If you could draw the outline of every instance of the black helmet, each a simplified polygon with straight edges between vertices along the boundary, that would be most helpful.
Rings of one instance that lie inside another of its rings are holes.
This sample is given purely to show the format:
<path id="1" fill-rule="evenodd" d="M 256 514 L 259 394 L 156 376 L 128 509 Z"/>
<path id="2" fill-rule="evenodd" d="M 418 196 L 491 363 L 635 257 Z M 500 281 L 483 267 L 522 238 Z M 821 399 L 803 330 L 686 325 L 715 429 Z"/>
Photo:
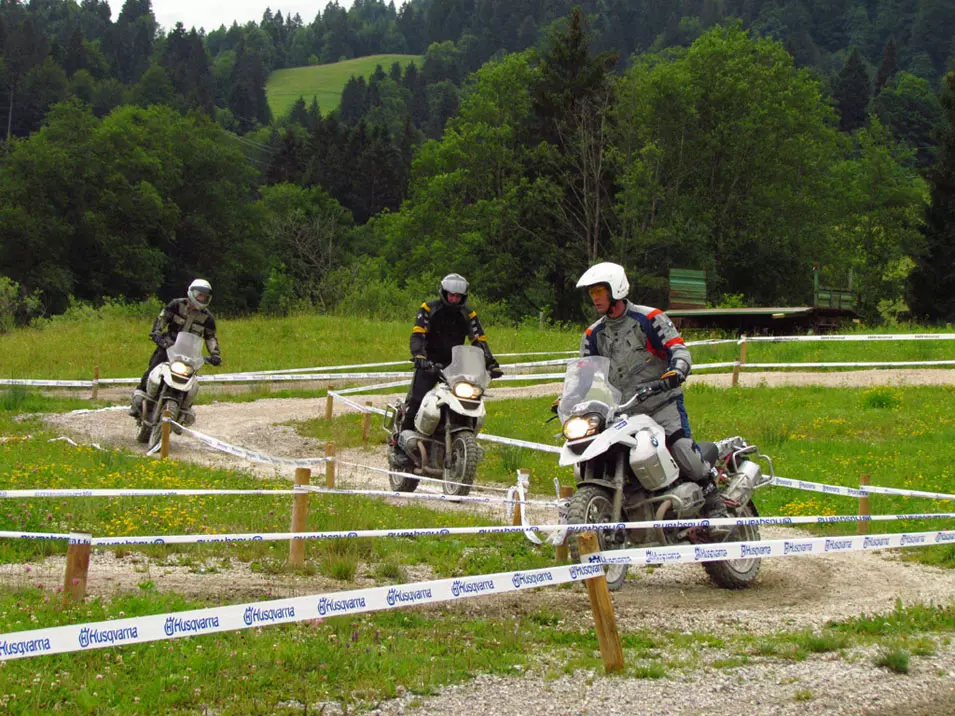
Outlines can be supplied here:
<path id="1" fill-rule="evenodd" d="M 446 305 L 450 305 L 448 299 L 448 294 L 460 294 L 462 297 L 461 304 L 465 303 L 467 299 L 467 295 L 469 286 L 467 280 L 458 274 L 452 273 L 444 277 L 441 282 L 440 294 L 442 302 Z"/>

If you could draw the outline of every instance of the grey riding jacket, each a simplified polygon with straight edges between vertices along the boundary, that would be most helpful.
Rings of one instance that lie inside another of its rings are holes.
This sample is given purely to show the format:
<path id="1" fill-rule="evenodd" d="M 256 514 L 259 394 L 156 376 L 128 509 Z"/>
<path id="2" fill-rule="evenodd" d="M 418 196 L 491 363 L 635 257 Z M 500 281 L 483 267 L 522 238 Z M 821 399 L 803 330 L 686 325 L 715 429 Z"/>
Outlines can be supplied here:
<path id="1" fill-rule="evenodd" d="M 659 309 L 636 305 L 628 301 L 625 312 L 617 318 L 602 317 L 587 329 L 581 341 L 580 356 L 604 356 L 611 360 L 609 380 L 622 394 L 622 402 L 632 398 L 639 384 L 658 379 L 669 370 L 678 370 L 685 377 L 689 375 L 691 364 L 690 353 L 672 321 Z M 650 397 L 638 407 L 641 413 L 650 414 L 666 404 L 682 397 L 682 387 L 677 388 Z"/>

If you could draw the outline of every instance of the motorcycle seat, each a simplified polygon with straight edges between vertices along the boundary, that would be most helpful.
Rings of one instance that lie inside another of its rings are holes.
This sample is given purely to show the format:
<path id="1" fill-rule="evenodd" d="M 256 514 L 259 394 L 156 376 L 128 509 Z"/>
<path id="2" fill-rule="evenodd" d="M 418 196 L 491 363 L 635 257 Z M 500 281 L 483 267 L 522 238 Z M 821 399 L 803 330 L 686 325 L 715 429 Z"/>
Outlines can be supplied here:
<path id="1" fill-rule="evenodd" d="M 717 446 L 715 442 L 698 442 L 697 445 L 699 447 L 703 461 L 707 463 L 711 466 L 715 466 L 719 455 Z"/>

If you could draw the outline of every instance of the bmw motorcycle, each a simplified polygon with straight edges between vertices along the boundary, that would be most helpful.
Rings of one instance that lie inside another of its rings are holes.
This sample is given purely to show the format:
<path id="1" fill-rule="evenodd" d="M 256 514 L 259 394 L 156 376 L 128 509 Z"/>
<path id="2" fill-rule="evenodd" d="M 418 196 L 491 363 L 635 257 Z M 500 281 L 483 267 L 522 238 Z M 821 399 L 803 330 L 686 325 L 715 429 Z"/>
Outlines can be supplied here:
<path id="1" fill-rule="evenodd" d="M 415 417 L 415 430 L 400 430 L 406 411 L 406 403 L 400 400 L 385 410 L 384 427 L 389 432 L 388 455 L 391 488 L 396 491 L 413 492 L 420 481 L 410 475 L 420 475 L 442 479 L 444 494 L 456 496 L 467 496 L 475 479 L 478 464 L 485 455 L 476 438 L 485 423 L 484 393 L 490 383 L 490 377 L 485 366 L 485 353 L 476 346 L 461 345 L 453 347 L 451 363 L 445 367 L 436 366 L 438 382 L 425 396 Z"/>
<path id="2" fill-rule="evenodd" d="M 565 440 L 558 464 L 573 467 L 578 489 L 568 505 L 567 522 L 573 524 L 681 521 L 701 518 L 704 500 L 700 485 L 684 477 L 668 451 L 664 429 L 647 415 L 631 413 L 634 407 L 665 388 L 650 382 L 639 387 L 633 399 L 620 404 L 621 393 L 609 383 L 610 360 L 606 357 L 590 356 L 569 363 L 557 411 Z M 774 474 L 771 459 L 739 436 L 716 442 L 698 443 L 704 461 L 712 468 L 730 517 L 751 518 L 759 515 L 752 499 L 753 491 L 772 482 Z M 760 540 L 758 524 L 725 528 L 692 523 L 684 526 L 597 530 L 601 551 L 704 543 Z M 750 558 L 701 563 L 713 582 L 722 588 L 741 589 L 754 584 L 762 560 Z M 611 564 L 606 569 L 607 582 L 612 591 L 622 587 L 629 564 Z M 569 551 L 576 562 L 580 558 L 576 532 L 568 536 Z M 770 475 L 764 476 L 758 461 L 766 462 Z"/>
<path id="3" fill-rule="evenodd" d="M 167 350 L 167 360 L 154 368 L 148 376 L 146 394 L 142 402 L 137 422 L 137 442 L 146 443 L 151 450 L 161 440 L 162 413 L 167 409 L 175 422 L 187 427 L 195 423 L 195 414 L 191 407 L 198 392 L 198 374 L 205 362 L 202 352 L 203 337 L 181 330 L 177 335 L 175 343 Z"/>

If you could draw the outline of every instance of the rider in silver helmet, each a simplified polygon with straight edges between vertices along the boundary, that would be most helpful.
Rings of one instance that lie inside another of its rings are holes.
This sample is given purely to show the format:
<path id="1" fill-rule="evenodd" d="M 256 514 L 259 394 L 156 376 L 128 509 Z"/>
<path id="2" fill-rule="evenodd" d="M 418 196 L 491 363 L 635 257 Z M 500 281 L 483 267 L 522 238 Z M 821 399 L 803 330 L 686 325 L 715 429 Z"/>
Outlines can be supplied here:
<path id="1" fill-rule="evenodd" d="M 146 386 L 149 375 L 154 368 L 167 360 L 167 349 L 175 343 L 176 337 L 180 331 L 190 332 L 204 338 L 206 347 L 210 355 L 207 362 L 216 367 L 222 363 L 217 339 L 215 318 L 208 309 L 212 296 L 212 288 L 209 282 L 203 279 L 195 279 L 188 287 L 186 297 L 172 300 L 163 309 L 154 322 L 150 336 L 157 346 L 150 359 L 148 367 L 133 395 L 129 414 L 135 417 L 140 415 L 142 403 L 146 396 Z"/>

